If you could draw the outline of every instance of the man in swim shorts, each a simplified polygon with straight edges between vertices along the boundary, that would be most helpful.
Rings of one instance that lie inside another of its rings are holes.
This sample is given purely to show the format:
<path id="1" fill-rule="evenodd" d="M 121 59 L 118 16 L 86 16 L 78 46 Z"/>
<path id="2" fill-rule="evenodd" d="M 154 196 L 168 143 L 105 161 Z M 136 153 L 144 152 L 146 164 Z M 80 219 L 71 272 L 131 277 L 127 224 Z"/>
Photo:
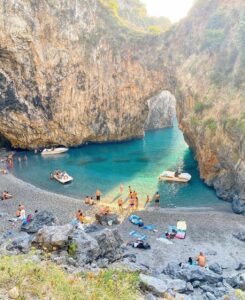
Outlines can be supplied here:
<path id="1" fill-rule="evenodd" d="M 156 192 L 155 197 L 155 207 L 159 207 L 160 205 L 160 196 L 159 192 Z"/>
<path id="2" fill-rule="evenodd" d="M 99 201 L 100 201 L 101 196 L 101 192 L 98 188 L 96 191 L 96 200 Z"/>

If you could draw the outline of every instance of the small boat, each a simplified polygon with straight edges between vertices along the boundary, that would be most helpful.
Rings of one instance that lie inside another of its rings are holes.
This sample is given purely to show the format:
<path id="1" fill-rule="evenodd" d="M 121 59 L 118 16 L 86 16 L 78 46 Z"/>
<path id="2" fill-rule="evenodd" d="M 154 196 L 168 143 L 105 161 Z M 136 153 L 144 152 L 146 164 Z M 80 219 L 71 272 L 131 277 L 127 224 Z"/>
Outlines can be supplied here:
<path id="1" fill-rule="evenodd" d="M 70 149 L 63 147 L 58 147 L 56 148 L 46 148 L 40 153 L 43 155 L 52 155 L 64 153 L 68 151 Z"/>
<path id="2" fill-rule="evenodd" d="M 62 171 L 57 170 L 55 171 L 54 172 L 50 174 L 50 179 L 54 179 L 59 182 L 63 184 L 69 183 L 73 181 L 73 177 L 72 177 L 68 174 L 66 173 L 68 172 Z"/>
<path id="3" fill-rule="evenodd" d="M 166 181 L 181 182 L 185 183 L 190 181 L 191 179 L 191 175 L 187 173 L 179 173 L 176 177 L 176 172 L 169 171 L 165 171 L 159 175 L 159 181 Z"/>

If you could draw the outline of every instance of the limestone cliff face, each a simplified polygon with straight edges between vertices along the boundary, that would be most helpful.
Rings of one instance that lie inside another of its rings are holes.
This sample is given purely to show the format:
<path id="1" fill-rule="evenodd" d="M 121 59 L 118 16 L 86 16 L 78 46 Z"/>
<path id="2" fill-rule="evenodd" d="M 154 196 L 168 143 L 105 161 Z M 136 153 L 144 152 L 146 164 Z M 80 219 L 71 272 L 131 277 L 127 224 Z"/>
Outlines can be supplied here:
<path id="1" fill-rule="evenodd" d="M 33 148 L 48 145 L 58 144 L 67 145 L 77 145 L 87 141 L 97 141 L 122 140 L 142 136 L 144 124 L 148 110 L 146 100 L 165 87 L 169 86 L 171 72 L 164 65 L 165 50 L 161 42 L 161 37 L 132 30 L 125 25 L 102 0 L 76 0 L 72 1 L 60 0 L 14 0 L 8 1 L 0 0 L 0 133 L 16 147 L 25 148 Z"/>
<path id="2" fill-rule="evenodd" d="M 176 90 L 177 106 L 177 113 L 181 128 L 189 145 L 194 149 L 199 165 L 201 176 L 208 184 L 214 187 L 221 198 L 228 200 L 239 198 L 245 200 L 245 90 L 245 25 L 245 5 L 243 1 L 237 0 L 231 1 L 214 0 L 210 1 L 199 1 L 188 17 L 171 31 L 166 39 L 173 55 L 172 61 L 176 67 L 176 75 L 178 82 Z"/>
<path id="3" fill-rule="evenodd" d="M 162 91 L 162 92 L 155 96 L 149 99 L 147 102 L 149 109 L 148 115 L 147 119 L 145 123 L 145 130 L 159 129 L 161 128 L 172 127 L 174 118 L 176 115 L 176 101 L 174 96 L 168 91 Z"/>

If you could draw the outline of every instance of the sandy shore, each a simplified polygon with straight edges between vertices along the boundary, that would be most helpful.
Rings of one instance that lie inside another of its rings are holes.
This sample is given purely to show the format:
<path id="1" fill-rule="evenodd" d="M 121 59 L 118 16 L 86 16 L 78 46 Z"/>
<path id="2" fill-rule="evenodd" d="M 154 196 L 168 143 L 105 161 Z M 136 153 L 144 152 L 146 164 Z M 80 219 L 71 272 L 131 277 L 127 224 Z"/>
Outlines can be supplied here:
<path id="1" fill-rule="evenodd" d="M 143 219 L 145 224 L 154 224 L 158 230 L 156 233 L 143 230 L 129 222 L 126 218 L 118 228 L 125 241 L 130 241 L 129 231 L 136 230 L 147 235 L 149 244 L 153 247 L 147 251 L 137 250 L 137 262 L 148 265 L 152 268 L 156 269 L 160 269 L 170 261 L 185 262 L 189 256 L 194 257 L 201 251 L 207 253 L 208 264 L 214 261 L 221 264 L 229 272 L 235 268 L 239 262 L 245 262 L 244 242 L 239 241 L 233 237 L 233 233 L 245 228 L 245 217 L 233 214 L 228 208 L 227 211 L 217 211 L 210 208 L 196 208 L 188 209 L 184 208 L 170 209 L 163 209 L 157 210 L 150 208 L 149 210 L 137 212 Z M 88 210 L 88 206 L 84 205 L 83 201 L 78 199 L 68 197 L 58 194 L 47 192 L 16 178 L 10 174 L 4 175 L 0 174 L 0 192 L 7 190 L 13 194 L 13 199 L 0 202 L 0 213 L 4 212 L 13 217 L 19 203 L 24 203 L 27 213 L 33 213 L 36 209 L 40 211 L 45 209 L 54 213 L 58 218 L 60 223 L 67 223 L 72 219 L 77 209 Z M 178 220 L 185 220 L 188 226 L 186 240 L 174 240 L 172 245 L 167 245 L 156 239 L 162 236 L 167 229 L 168 224 L 175 225 Z M 0 227 L 0 232 L 4 232 L 11 228 L 11 223 L 1 218 Z M 213 256 L 212 252 L 217 252 Z"/>

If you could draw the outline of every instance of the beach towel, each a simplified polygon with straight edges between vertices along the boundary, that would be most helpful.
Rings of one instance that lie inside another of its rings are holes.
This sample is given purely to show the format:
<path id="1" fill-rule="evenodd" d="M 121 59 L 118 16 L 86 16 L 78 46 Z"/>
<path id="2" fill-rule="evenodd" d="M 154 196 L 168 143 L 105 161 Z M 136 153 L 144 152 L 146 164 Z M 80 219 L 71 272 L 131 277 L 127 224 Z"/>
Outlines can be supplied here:
<path id="1" fill-rule="evenodd" d="M 155 239 L 158 241 L 164 242 L 163 243 L 168 245 L 173 244 L 173 242 L 163 237 Z"/>
<path id="2" fill-rule="evenodd" d="M 181 239 L 185 239 L 187 227 L 186 221 L 178 221 L 177 224 L 177 235 L 176 233 L 175 238 Z"/>
<path id="3" fill-rule="evenodd" d="M 177 229 L 179 230 L 186 231 L 187 230 L 187 226 L 186 221 L 178 221 L 177 224 Z"/>
<path id="4" fill-rule="evenodd" d="M 140 227 L 144 226 L 144 224 L 142 220 L 139 216 L 135 215 L 131 215 L 129 218 L 129 221 L 135 225 L 138 225 Z"/>
<path id="5" fill-rule="evenodd" d="M 157 230 L 155 228 L 157 227 L 154 225 L 150 225 L 152 224 L 141 227 L 146 230 L 153 231 Z"/>
<path id="6" fill-rule="evenodd" d="M 147 236 L 140 233 L 136 231 L 132 231 L 128 234 L 132 237 L 134 237 L 140 240 L 144 240 L 148 237 Z"/>

